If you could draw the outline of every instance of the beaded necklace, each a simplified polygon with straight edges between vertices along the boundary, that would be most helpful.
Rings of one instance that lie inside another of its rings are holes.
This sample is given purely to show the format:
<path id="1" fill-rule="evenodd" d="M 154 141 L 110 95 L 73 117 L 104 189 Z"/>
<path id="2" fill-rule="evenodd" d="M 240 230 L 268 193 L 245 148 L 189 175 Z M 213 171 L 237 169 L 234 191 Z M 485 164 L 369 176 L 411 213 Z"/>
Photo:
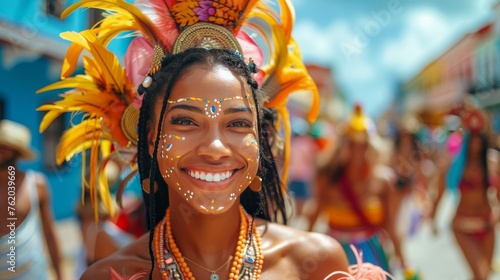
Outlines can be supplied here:
<path id="1" fill-rule="evenodd" d="M 261 244 L 261 240 L 257 230 L 250 221 L 250 217 L 246 214 L 240 205 L 240 232 L 237 243 L 236 250 L 229 273 L 228 279 L 233 280 L 258 280 L 262 271 L 263 259 Z M 154 249 L 155 256 L 158 260 L 158 264 L 163 280 L 196 280 L 187 264 L 185 259 L 176 244 L 172 234 L 170 219 L 170 209 L 167 209 L 165 217 L 156 227 L 154 239 Z M 210 280 L 219 280 L 219 275 L 213 272 L 210 276 Z"/>

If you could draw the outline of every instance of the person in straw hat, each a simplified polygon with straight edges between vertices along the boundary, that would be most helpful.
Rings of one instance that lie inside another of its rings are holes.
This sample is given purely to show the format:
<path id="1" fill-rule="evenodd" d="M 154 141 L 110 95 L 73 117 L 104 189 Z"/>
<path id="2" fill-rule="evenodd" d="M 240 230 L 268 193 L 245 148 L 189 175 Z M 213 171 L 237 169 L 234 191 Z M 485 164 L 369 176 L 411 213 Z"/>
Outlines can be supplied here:
<path id="1" fill-rule="evenodd" d="M 35 158 L 35 153 L 30 149 L 31 134 L 28 128 L 18 123 L 7 120 L 0 120 L 0 219 L 7 224 L 0 227 L 0 250 L 2 259 L 7 258 L 0 265 L 0 279 L 49 279 L 48 266 L 42 241 L 45 240 L 51 259 L 53 268 L 57 279 L 61 279 L 61 261 L 59 248 L 55 237 L 52 213 L 50 207 L 50 198 L 47 184 L 43 175 L 33 171 L 22 172 L 17 166 L 17 160 L 30 160 Z"/>

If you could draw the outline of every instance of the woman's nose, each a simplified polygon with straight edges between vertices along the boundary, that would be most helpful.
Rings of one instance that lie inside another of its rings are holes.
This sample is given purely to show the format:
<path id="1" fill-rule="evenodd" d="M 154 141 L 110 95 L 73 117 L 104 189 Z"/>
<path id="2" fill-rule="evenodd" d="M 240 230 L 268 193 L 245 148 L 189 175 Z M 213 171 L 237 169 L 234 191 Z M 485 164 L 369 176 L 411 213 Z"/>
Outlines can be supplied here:
<path id="1" fill-rule="evenodd" d="M 225 157 L 232 155 L 232 152 L 230 148 L 220 140 L 220 137 L 210 137 L 212 138 L 207 137 L 207 141 L 203 144 L 199 146 L 198 150 L 198 154 L 202 156 L 204 156 L 214 160 L 218 160 Z"/>

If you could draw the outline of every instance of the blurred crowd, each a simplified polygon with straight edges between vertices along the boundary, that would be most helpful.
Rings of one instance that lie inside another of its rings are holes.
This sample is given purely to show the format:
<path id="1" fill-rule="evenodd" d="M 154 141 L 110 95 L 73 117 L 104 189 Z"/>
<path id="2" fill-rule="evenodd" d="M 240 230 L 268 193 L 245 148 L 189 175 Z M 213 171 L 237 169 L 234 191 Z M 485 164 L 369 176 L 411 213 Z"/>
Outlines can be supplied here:
<path id="1" fill-rule="evenodd" d="M 317 128 L 295 130 L 292 143 L 300 143 L 298 147 L 292 145 L 291 166 L 298 170 L 291 173 L 289 187 L 296 206 L 295 216 L 301 225 L 307 224 L 309 230 L 313 230 L 319 217 L 327 224 L 321 230 L 334 237 L 342 243 L 351 264 L 357 260 L 348 245 L 354 244 L 364 252 L 364 259 L 380 266 L 389 271 L 400 271 L 406 279 L 424 279 L 407 259 L 412 252 L 404 249 L 406 241 L 420 230 L 423 223 L 428 223 L 434 234 L 438 234 L 436 219 L 440 203 L 446 191 L 455 198 L 456 208 L 450 226 L 457 246 L 463 253 L 464 263 L 468 264 L 472 279 L 490 279 L 495 245 L 495 225 L 498 220 L 500 192 L 498 192 L 500 171 L 498 163 L 499 148 L 496 140 L 498 136 L 491 130 L 491 120 L 486 112 L 477 106 L 472 99 L 467 99 L 448 110 L 444 115 L 443 125 L 426 124 L 419 115 L 408 113 L 382 126 L 364 115 L 360 105 L 356 105 L 349 120 L 331 125 L 323 131 L 335 131 L 326 137 L 317 134 Z"/>

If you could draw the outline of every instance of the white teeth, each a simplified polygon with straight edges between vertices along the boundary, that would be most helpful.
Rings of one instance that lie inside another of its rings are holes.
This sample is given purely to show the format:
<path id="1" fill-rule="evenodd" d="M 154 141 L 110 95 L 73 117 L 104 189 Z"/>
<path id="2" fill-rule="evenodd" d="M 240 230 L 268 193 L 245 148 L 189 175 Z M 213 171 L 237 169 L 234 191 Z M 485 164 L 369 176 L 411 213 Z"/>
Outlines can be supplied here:
<path id="1" fill-rule="evenodd" d="M 187 173 L 192 177 L 197 179 L 202 180 L 209 182 L 219 182 L 229 178 L 232 176 L 232 172 L 228 171 L 224 173 L 208 173 L 196 171 L 188 171 Z"/>
<path id="2" fill-rule="evenodd" d="M 209 182 L 212 182 L 214 177 L 214 175 L 210 173 L 208 173 L 207 175 L 206 173 L 206 177 L 205 180 Z"/>
<path id="3" fill-rule="evenodd" d="M 215 182 L 219 182 L 221 179 L 221 178 L 220 174 L 215 174 L 213 177 L 213 181 Z"/>

